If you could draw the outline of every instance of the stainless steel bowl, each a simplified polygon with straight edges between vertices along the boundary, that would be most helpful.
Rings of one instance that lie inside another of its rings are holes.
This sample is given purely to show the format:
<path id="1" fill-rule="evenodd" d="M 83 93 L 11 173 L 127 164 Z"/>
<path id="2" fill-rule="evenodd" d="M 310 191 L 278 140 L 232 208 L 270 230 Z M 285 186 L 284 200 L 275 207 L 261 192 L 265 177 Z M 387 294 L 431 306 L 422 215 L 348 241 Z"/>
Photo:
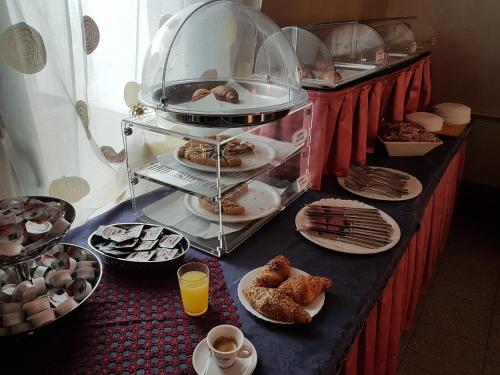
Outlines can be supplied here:
<path id="1" fill-rule="evenodd" d="M 76 248 L 83 252 L 87 255 L 87 260 L 89 260 L 97 262 L 97 274 L 95 280 L 91 282 L 92 288 L 90 294 L 80 301 L 76 307 L 70 311 L 62 315 L 57 316 L 55 320 L 36 328 L 33 328 L 27 331 L 11 334 L 4 336 L 0 336 L 0 341 L 12 339 L 26 335 L 30 335 L 35 334 L 42 330 L 47 330 L 57 326 L 55 325 L 61 322 L 62 319 L 70 315 L 74 312 L 84 303 L 90 298 L 97 288 L 101 280 L 103 272 L 103 266 L 101 260 L 91 251 L 83 247 L 71 244 L 65 243 L 57 244 L 63 246 L 63 252 L 67 254 L 70 249 Z M 37 263 L 41 263 L 41 258 L 38 258 L 34 261 Z"/>
<path id="2" fill-rule="evenodd" d="M 158 227 L 162 228 L 166 234 L 177 234 L 182 235 L 182 238 L 177 246 L 180 251 L 174 258 L 164 261 L 134 261 L 109 255 L 96 248 L 96 244 L 100 241 L 101 237 L 96 235 L 94 231 L 89 237 L 88 242 L 89 246 L 102 257 L 103 263 L 112 267 L 116 267 L 126 271 L 150 273 L 156 271 L 160 272 L 165 270 L 176 269 L 182 262 L 186 253 L 190 247 L 190 243 L 186 236 L 179 232 L 172 229 L 157 225 L 144 223 L 112 223 L 111 225 L 119 227 L 123 226 L 128 227 L 138 225 L 144 225 L 145 228 Z"/>

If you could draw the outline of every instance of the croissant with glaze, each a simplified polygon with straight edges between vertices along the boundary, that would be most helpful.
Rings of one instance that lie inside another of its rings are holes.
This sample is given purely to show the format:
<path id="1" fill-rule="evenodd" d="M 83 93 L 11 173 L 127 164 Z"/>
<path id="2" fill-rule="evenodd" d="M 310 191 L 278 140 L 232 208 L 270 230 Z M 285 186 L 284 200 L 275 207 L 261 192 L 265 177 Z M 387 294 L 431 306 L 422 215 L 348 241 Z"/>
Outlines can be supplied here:
<path id="1" fill-rule="evenodd" d="M 256 279 L 254 283 L 257 286 L 272 288 L 278 287 L 281 283 L 289 277 L 291 272 L 289 260 L 285 256 L 279 255 L 269 261 L 264 267 L 261 271 L 259 275 Z"/>
<path id="2" fill-rule="evenodd" d="M 253 286 L 243 289 L 244 296 L 253 308 L 263 315 L 269 318 L 283 322 L 287 322 L 304 324 L 311 322 L 311 317 L 305 309 L 287 296 L 281 293 L 278 289 L 255 286 Z"/>
<path id="3" fill-rule="evenodd" d="M 316 297 L 332 286 L 332 280 L 328 278 L 324 277 L 304 275 L 300 275 L 289 278 L 278 287 L 278 290 L 292 299 L 297 303 L 303 305 L 310 303 L 316 299 Z"/>

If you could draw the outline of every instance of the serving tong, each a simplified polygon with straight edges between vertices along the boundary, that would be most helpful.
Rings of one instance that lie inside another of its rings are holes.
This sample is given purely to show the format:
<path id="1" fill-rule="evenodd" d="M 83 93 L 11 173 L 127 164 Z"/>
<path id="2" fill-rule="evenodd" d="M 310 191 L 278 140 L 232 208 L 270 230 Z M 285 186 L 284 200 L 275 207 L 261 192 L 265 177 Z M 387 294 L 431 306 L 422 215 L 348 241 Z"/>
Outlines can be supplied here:
<path id="1" fill-rule="evenodd" d="M 388 245 L 391 241 L 393 230 L 392 226 L 385 221 L 382 217 L 379 210 L 370 208 L 337 207 L 311 204 L 313 205 L 307 205 L 304 213 L 307 219 L 306 226 L 297 229 L 301 232 L 315 236 L 357 245 L 363 247 L 372 249 L 382 247 Z"/>
<path id="2" fill-rule="evenodd" d="M 353 190 L 360 191 L 370 191 L 384 195 L 393 198 L 399 198 L 408 193 L 407 185 L 409 178 L 409 176 L 398 173 L 367 166 L 356 165 L 352 165 L 344 182 L 347 187 Z"/>

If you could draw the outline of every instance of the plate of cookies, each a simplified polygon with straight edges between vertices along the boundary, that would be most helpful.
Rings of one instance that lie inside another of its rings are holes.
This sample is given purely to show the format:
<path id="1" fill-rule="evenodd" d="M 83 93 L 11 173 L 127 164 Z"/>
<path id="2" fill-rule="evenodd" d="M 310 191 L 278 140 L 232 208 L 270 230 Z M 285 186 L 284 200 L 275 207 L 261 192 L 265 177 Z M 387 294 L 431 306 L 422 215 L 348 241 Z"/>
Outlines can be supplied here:
<path id="1" fill-rule="evenodd" d="M 229 191 L 223 194 L 221 202 L 222 210 L 222 221 L 228 223 L 246 222 L 260 219 L 268 216 L 280 208 L 281 204 L 281 197 L 276 189 L 262 182 L 254 180 L 248 183 L 244 183 Z M 214 199 L 206 197 L 198 197 L 191 195 L 185 195 L 185 204 L 189 211 L 197 216 L 210 221 L 219 221 L 218 208 L 218 204 Z"/>
<path id="2" fill-rule="evenodd" d="M 323 306 L 325 298 L 325 290 L 332 287 L 332 280 L 326 277 L 312 276 L 301 270 L 290 266 L 290 261 L 282 254 L 270 260 L 265 266 L 249 271 L 240 281 L 238 288 L 238 296 L 242 304 L 250 313 L 259 318 L 271 322 L 281 324 L 307 324 L 311 322 L 313 317 L 318 314 Z"/>
<path id="3" fill-rule="evenodd" d="M 266 165 L 275 158 L 275 150 L 268 145 L 263 143 L 254 143 L 242 140 L 238 138 L 234 138 L 221 145 L 221 172 L 243 172 L 257 169 Z M 191 140 L 174 150 L 174 159 L 181 164 L 190 168 L 206 172 L 216 172 L 217 168 L 217 149 L 215 144 L 202 142 L 195 140 Z M 228 135 L 206 136 L 206 140 L 222 142 L 231 138 Z"/>

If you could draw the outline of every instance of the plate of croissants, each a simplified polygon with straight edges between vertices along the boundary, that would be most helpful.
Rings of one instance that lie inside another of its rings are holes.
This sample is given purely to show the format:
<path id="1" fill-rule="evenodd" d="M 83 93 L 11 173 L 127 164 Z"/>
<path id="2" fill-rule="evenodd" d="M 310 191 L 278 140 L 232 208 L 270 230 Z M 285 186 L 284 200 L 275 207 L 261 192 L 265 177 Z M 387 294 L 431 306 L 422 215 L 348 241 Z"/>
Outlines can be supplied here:
<path id="1" fill-rule="evenodd" d="M 242 304 L 250 313 L 259 318 L 270 322 L 282 324 L 305 324 L 310 323 L 313 317 L 318 314 L 324 304 L 325 296 L 324 291 L 332 286 L 332 280 L 326 277 L 312 276 L 301 270 L 290 266 L 290 261 L 282 254 L 270 260 L 265 266 L 249 271 L 240 281 L 238 288 L 238 295 Z"/>

